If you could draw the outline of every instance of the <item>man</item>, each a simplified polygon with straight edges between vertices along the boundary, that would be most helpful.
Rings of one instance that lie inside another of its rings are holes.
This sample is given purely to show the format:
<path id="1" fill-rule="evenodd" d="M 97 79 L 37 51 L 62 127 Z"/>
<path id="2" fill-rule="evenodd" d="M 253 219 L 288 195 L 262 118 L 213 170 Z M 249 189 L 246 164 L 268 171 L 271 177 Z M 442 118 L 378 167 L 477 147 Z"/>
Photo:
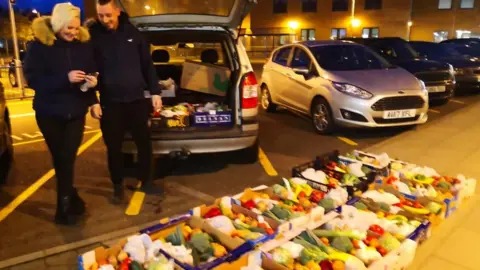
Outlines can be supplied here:
<path id="1" fill-rule="evenodd" d="M 114 188 L 113 202 L 117 204 L 125 201 L 123 178 L 123 155 L 121 150 L 125 131 L 130 131 L 138 150 L 139 177 L 142 182 L 142 191 L 148 194 L 158 194 L 162 192 L 161 188 L 153 186 L 153 165 L 152 148 L 148 123 L 152 109 L 159 110 L 162 106 L 161 93 L 150 53 L 149 45 L 138 30 L 130 23 L 127 15 L 121 12 L 115 0 L 96 0 L 97 20 L 90 23 L 90 30 L 99 72 L 99 80 L 98 87 L 100 94 L 100 104 L 93 105 L 90 112 L 94 118 L 100 119 L 102 131 L 108 154 L 108 165 Z M 144 97 L 146 89 L 150 91 L 151 100 Z"/>

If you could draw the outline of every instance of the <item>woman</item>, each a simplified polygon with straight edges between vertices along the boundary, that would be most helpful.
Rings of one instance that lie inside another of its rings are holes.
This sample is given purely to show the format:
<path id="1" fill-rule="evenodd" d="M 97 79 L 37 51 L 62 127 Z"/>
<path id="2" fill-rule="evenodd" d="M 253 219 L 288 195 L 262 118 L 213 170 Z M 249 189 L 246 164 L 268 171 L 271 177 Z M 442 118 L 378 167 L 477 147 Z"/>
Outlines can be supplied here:
<path id="1" fill-rule="evenodd" d="M 80 9 L 68 3 L 62 3 L 55 6 L 51 17 L 37 18 L 32 24 L 35 40 L 30 46 L 26 56 L 24 73 L 29 85 L 35 90 L 33 105 L 36 115 L 37 124 L 44 136 L 52 157 L 57 179 L 57 207 L 55 221 L 59 224 L 75 224 L 79 218 L 85 213 L 85 205 L 73 186 L 74 165 L 77 151 L 82 141 L 85 123 L 85 116 L 90 105 L 96 104 L 96 96 L 93 88 L 97 85 L 96 73 L 97 69 L 94 61 L 93 50 L 89 41 L 90 37 L 88 31 L 80 26 Z"/>

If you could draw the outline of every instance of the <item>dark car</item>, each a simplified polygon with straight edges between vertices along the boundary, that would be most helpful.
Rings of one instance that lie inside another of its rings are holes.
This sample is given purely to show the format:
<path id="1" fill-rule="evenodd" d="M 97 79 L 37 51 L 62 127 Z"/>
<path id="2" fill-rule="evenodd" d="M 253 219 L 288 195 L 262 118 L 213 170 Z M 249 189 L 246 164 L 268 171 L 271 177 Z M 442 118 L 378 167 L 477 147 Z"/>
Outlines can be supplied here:
<path id="1" fill-rule="evenodd" d="M 18 87 L 19 78 L 17 78 L 16 70 L 15 65 L 15 59 L 12 59 L 9 64 L 9 70 L 8 74 L 9 78 L 9 81 L 12 87 Z M 20 59 L 23 64 L 24 56 L 25 58 L 25 53 L 24 51 L 20 51 Z M 26 80 L 24 78 L 22 69 L 20 69 L 21 71 L 21 76 L 25 85 L 26 84 Z"/>
<path id="2" fill-rule="evenodd" d="M 459 52 L 448 44 L 442 43 L 424 42 L 416 41 L 414 42 L 410 42 L 411 46 L 422 56 L 428 59 L 447 62 L 453 66 L 455 71 L 455 76 L 457 84 L 457 89 L 480 89 L 480 62 L 477 58 L 467 57 Z"/>
<path id="3" fill-rule="evenodd" d="M 476 38 L 464 38 L 460 39 L 451 39 L 442 41 L 441 44 L 451 44 L 464 45 L 468 45 L 472 47 L 475 47 L 480 48 L 480 39 Z"/>
<path id="4" fill-rule="evenodd" d="M 445 102 L 454 95 L 455 87 L 455 79 L 453 73 L 452 67 L 446 62 L 422 59 L 412 47 L 404 39 L 393 37 L 377 38 L 373 39 L 363 38 L 348 38 L 346 39 L 369 47 L 387 59 L 390 63 L 403 68 L 411 73 L 424 82 L 429 92 L 429 96 L 430 100 L 435 100 Z"/>
<path id="5" fill-rule="evenodd" d="M 11 127 L 8 108 L 7 109 L 6 102 L 3 85 L 0 81 L 0 185 L 5 184 L 12 164 L 13 158 L 13 145 L 11 135 Z"/>
<path id="6" fill-rule="evenodd" d="M 480 58 L 480 47 L 477 47 L 466 44 L 465 44 L 445 43 L 445 46 L 449 46 L 451 49 L 455 50 L 461 54 L 466 57 L 475 58 Z"/>

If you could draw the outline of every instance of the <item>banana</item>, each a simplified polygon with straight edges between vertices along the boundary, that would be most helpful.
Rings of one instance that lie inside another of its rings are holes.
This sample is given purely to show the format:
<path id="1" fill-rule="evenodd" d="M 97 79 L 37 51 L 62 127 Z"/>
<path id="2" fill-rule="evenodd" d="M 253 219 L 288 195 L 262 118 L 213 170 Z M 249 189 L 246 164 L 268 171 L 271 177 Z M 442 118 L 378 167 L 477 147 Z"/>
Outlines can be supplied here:
<path id="1" fill-rule="evenodd" d="M 424 208 L 416 208 L 407 206 L 403 206 L 404 210 L 411 212 L 411 213 L 416 214 L 425 215 L 430 214 L 430 211 L 428 209 Z"/>
<path id="2" fill-rule="evenodd" d="M 397 220 L 405 222 L 408 222 L 408 220 L 405 216 L 399 215 L 389 215 L 391 216 L 387 216 L 386 219 L 389 220 Z"/>

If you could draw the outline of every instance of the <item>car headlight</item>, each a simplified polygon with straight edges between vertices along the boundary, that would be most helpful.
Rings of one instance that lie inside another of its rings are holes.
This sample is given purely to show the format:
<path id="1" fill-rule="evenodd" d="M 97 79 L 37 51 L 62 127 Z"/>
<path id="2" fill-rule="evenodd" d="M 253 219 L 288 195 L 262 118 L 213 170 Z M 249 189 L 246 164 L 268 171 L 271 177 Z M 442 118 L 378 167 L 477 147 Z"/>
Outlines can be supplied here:
<path id="1" fill-rule="evenodd" d="M 363 99 L 371 99 L 373 96 L 373 94 L 356 86 L 348 84 L 342 83 L 332 82 L 332 84 L 336 90 L 345 94 L 355 97 Z"/>
<path id="2" fill-rule="evenodd" d="M 427 89 L 425 84 L 422 80 L 418 80 L 420 85 L 420 87 L 424 96 L 428 96 L 428 89 Z"/>

